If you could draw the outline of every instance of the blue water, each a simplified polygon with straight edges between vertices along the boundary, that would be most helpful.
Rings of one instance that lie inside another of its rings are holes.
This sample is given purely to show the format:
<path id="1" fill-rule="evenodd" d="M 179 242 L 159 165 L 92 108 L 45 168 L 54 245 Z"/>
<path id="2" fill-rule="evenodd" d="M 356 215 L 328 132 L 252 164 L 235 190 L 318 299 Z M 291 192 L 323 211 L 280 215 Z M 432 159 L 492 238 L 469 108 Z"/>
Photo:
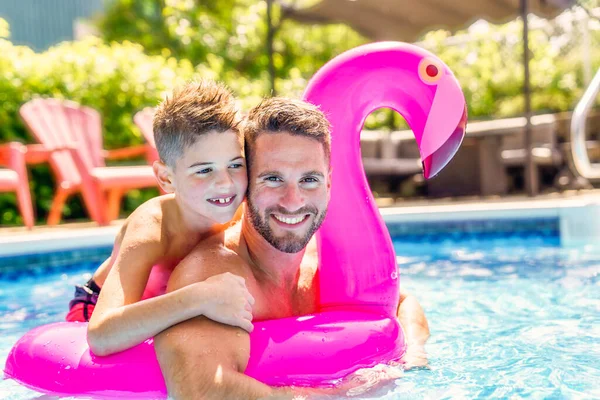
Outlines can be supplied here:
<path id="1" fill-rule="evenodd" d="M 561 248 L 557 237 L 541 237 L 534 233 L 510 237 L 490 235 L 465 238 L 461 236 L 423 240 L 415 237 L 395 241 L 403 288 L 416 295 L 425 310 L 431 328 L 431 337 L 426 347 L 430 368 L 419 368 L 403 371 L 399 368 L 365 373 L 363 386 L 341 397 L 395 399 L 512 398 L 600 398 L 600 249 L 592 247 Z M 10 346 L 31 327 L 63 319 L 73 286 L 89 278 L 92 266 L 88 264 L 66 268 L 62 272 L 6 279 L 0 274 L 0 362 L 3 366 Z M 0 399 L 18 400 L 35 398 L 40 395 L 6 380 L 0 382 Z M 393 379 L 372 386 L 378 375 L 396 375 Z"/>

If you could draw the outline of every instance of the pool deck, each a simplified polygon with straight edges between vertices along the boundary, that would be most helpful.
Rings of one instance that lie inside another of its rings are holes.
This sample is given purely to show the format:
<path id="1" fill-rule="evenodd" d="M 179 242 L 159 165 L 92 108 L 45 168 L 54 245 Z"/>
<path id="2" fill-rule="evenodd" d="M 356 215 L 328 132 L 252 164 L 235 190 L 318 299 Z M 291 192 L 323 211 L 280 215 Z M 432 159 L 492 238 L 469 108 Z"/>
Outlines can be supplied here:
<path id="1" fill-rule="evenodd" d="M 555 217 L 560 219 L 561 237 L 564 243 L 579 243 L 581 238 L 585 238 L 586 242 L 600 240 L 600 189 L 544 194 L 531 198 L 524 196 L 456 198 L 403 200 L 402 199 L 380 198 L 376 199 L 385 223 L 420 222 L 429 222 L 449 220 L 468 220 L 486 219 L 551 218 Z M 52 227 L 41 225 L 29 230 L 23 227 L 0 228 L 0 256 L 6 256 L 33 252 L 35 253 L 72 248 L 110 246 L 117 232 L 124 220 L 117 220 L 108 226 L 100 227 L 92 222 L 67 223 Z M 591 225 L 590 221 L 599 221 Z"/>

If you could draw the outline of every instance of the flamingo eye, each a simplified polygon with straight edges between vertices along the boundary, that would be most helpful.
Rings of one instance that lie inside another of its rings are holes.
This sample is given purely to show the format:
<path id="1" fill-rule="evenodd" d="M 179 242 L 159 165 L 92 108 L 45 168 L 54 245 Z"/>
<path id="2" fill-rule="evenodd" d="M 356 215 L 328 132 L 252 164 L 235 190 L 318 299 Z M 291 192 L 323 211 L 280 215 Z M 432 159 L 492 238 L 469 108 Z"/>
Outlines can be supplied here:
<path id="1" fill-rule="evenodd" d="M 420 62 L 419 67 L 419 75 L 422 81 L 427 84 L 431 85 L 437 83 L 441 77 L 443 73 L 442 67 L 438 61 L 430 58 L 425 58 Z"/>

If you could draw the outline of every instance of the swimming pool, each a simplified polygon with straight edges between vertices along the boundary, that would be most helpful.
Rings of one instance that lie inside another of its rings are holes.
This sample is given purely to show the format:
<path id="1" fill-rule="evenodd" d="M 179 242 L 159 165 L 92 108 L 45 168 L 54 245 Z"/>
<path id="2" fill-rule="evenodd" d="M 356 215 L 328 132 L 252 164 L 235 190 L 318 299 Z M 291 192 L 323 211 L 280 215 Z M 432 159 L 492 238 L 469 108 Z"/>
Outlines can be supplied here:
<path id="1" fill-rule="evenodd" d="M 441 224 L 406 223 L 390 225 L 404 288 L 415 294 L 425 309 L 430 325 L 432 336 L 427 346 L 431 368 L 407 370 L 401 377 L 378 387 L 363 396 L 386 399 L 407 398 L 600 398 L 600 250 L 594 246 L 560 247 L 560 222 L 553 217 L 523 220 L 452 222 Z M 0 364 L 4 365 L 9 350 L 16 340 L 32 327 L 62 319 L 75 284 L 88 279 L 96 264 L 110 252 L 108 247 L 77 252 L 51 254 L 51 263 L 41 256 L 28 266 L 10 267 L 7 262 L 0 262 Z M 36 397 L 36 393 L 4 379 L 0 384 L 0 398 L 19 400 Z M 362 398 L 358 389 L 354 398 Z M 70 264 L 69 257 L 77 261 Z"/>

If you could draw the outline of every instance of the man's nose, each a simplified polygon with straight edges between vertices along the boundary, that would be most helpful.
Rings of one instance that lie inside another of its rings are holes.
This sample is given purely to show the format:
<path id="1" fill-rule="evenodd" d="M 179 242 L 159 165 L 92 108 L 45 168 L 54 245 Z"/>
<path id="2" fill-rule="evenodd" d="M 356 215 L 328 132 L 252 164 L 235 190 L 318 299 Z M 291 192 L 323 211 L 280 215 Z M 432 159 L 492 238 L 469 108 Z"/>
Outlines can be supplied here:
<path id="1" fill-rule="evenodd" d="M 294 211 L 299 209 L 304 206 L 305 200 L 303 195 L 300 189 L 297 185 L 290 184 L 285 187 L 283 195 L 281 199 L 281 206 L 290 211 Z"/>

